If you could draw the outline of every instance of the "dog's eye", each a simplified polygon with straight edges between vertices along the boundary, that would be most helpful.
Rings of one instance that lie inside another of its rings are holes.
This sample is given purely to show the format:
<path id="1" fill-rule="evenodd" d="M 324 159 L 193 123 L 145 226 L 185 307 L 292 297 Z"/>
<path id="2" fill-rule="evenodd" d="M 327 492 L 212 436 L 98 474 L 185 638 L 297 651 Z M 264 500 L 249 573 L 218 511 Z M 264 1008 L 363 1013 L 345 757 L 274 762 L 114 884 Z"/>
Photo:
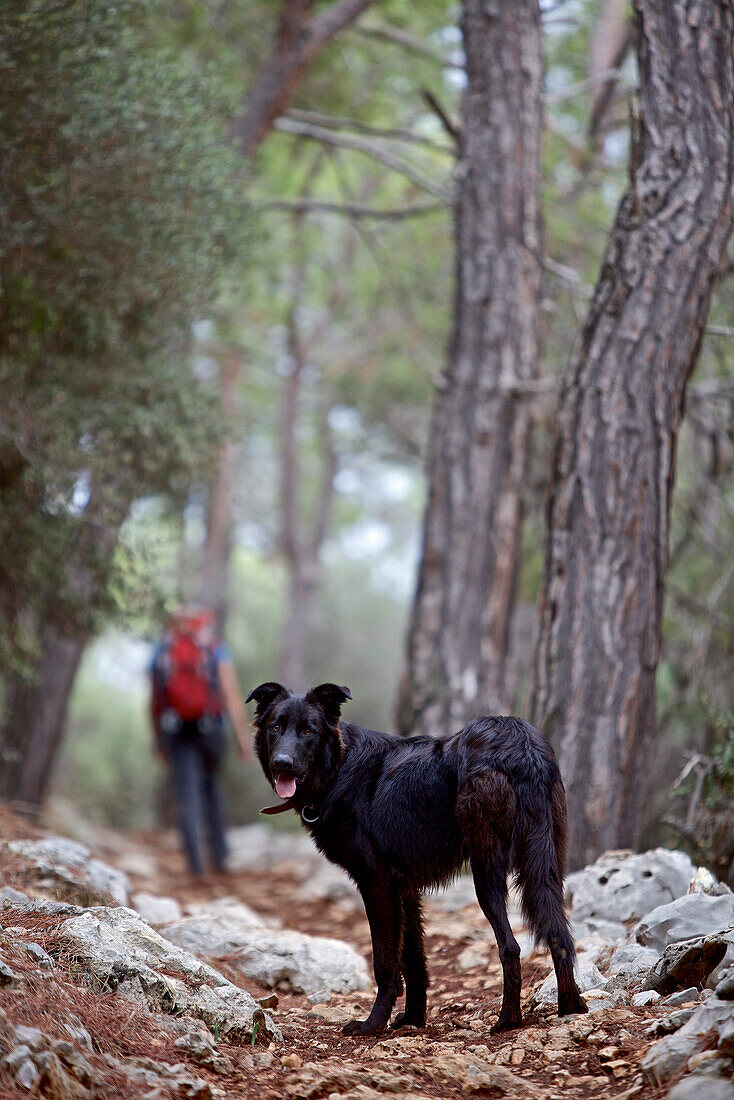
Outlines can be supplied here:
<path id="1" fill-rule="evenodd" d="M 271 726 L 271 731 L 276 733 L 280 731 L 280 725 L 276 723 Z"/>
<path id="2" fill-rule="evenodd" d="M 310 736 L 312 732 L 310 728 L 307 728 L 303 730 L 303 735 L 306 736 Z"/>

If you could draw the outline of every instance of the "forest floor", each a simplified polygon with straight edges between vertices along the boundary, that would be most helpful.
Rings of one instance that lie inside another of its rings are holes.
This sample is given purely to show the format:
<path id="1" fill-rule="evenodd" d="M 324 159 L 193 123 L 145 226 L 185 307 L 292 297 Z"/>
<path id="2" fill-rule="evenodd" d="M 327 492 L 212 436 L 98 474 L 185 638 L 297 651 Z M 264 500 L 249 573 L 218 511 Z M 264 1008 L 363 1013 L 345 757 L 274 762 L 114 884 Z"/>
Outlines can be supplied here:
<path id="1" fill-rule="evenodd" d="M 469 1094 L 488 1098 L 511 1096 L 549 1100 L 593 1097 L 648 1100 L 666 1095 L 675 1079 L 661 1088 L 642 1080 L 638 1063 L 652 1041 L 645 1029 L 662 1013 L 654 1007 L 620 1006 L 560 1021 L 551 1007 L 529 1007 L 530 990 L 550 971 L 549 956 L 538 951 L 523 960 L 523 1028 L 495 1036 L 489 1030 L 499 1011 L 502 991 L 501 971 L 494 943 L 487 947 L 486 923 L 476 903 L 456 912 L 442 911 L 429 902 L 426 911 L 426 947 L 430 977 L 428 1023 L 424 1029 L 409 1028 L 368 1039 L 343 1036 L 340 1028 L 351 1018 L 368 1014 L 373 992 L 331 995 L 327 1003 L 311 1004 L 305 995 L 277 991 L 278 1006 L 268 1009 L 283 1035 L 283 1042 L 251 1048 L 222 1043 L 217 1047 L 228 1057 L 232 1072 L 218 1074 L 197 1066 L 196 1073 L 210 1084 L 212 1097 L 281 1098 L 376 1100 L 379 1095 L 410 1100 L 456 1100 Z M 12 924 L 27 931 L 57 962 L 53 973 L 35 970 L 33 960 L 5 953 L 6 961 L 25 978 L 23 996 L 16 990 L 0 987 L 0 1006 L 16 1024 L 35 1026 L 56 1037 L 67 1038 L 59 1023 L 73 1012 L 93 1036 L 95 1050 L 122 1058 L 150 1058 L 160 1062 L 181 1063 L 181 1052 L 173 1047 L 174 1036 L 158 1025 L 158 1018 L 115 996 L 89 991 L 59 948 L 58 930 L 63 918 L 13 911 Z M 134 887 L 177 898 L 184 908 L 226 897 L 235 899 L 297 931 L 345 940 L 371 964 L 369 931 L 364 913 L 350 900 L 329 901 L 299 897 L 303 879 L 291 863 L 276 864 L 268 870 L 237 873 L 191 882 L 172 838 L 136 836 L 133 843 L 143 874 L 126 867 Z M 6 852 L 0 858 L 0 882 L 24 888 L 23 864 Z M 35 834 L 26 824 L 3 810 L 0 814 L 0 835 L 6 840 Z M 273 993 L 239 977 L 220 959 L 214 965 L 258 999 Z M 0 1067 L 0 1098 L 28 1096 Z M 129 844 L 120 836 L 94 854 L 114 864 L 110 848 Z M 0 921 L 7 933 L 7 916 L 0 912 Z M 146 1095 L 126 1090 L 120 1096 Z"/>

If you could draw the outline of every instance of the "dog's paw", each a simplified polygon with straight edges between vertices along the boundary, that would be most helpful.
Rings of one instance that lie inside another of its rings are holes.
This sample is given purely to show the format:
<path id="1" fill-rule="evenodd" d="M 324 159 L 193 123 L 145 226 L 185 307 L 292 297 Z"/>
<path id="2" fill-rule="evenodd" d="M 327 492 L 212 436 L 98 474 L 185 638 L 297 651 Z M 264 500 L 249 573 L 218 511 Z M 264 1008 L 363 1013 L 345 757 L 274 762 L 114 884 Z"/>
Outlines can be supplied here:
<path id="1" fill-rule="evenodd" d="M 347 1023 L 342 1029 L 342 1033 L 346 1035 L 357 1036 L 376 1036 L 382 1034 L 385 1030 L 385 1025 L 376 1024 L 368 1020 L 353 1020 Z"/>
<path id="2" fill-rule="evenodd" d="M 572 1014 L 580 1014 L 588 1012 L 588 1006 L 586 1002 L 580 994 L 577 993 L 563 998 L 559 998 L 558 1011 L 558 1016 L 564 1016 Z"/>
<path id="3" fill-rule="evenodd" d="M 497 1034 L 502 1032 L 519 1028 L 522 1024 L 522 1020 L 520 1015 L 515 1016 L 501 1012 L 496 1022 L 490 1029 L 490 1034 Z"/>
<path id="4" fill-rule="evenodd" d="M 391 1025 L 391 1030 L 396 1030 L 406 1026 L 424 1027 L 426 1022 L 425 1016 L 406 1012 L 400 1012 L 394 1019 Z"/>

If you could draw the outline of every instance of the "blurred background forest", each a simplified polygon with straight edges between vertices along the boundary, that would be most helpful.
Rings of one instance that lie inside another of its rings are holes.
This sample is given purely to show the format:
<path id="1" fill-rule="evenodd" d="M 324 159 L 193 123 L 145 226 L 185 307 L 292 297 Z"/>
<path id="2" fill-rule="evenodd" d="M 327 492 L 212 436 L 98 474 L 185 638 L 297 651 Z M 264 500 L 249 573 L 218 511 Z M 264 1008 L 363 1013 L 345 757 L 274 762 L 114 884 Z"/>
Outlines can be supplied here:
<path id="1" fill-rule="evenodd" d="M 298 690 L 326 679 L 350 685 L 354 700 L 345 716 L 379 729 L 405 728 L 406 643 L 419 565 L 433 405 L 452 332 L 456 243 L 452 199 L 466 70 L 458 4 L 443 0 L 361 2 L 301 4 L 268 0 L 196 0 L 7 3 L 0 14 L 2 221 L 0 476 L 2 503 L 0 567 L 5 767 L 1 796 L 33 805 L 49 793 L 97 822 L 132 829 L 157 825 L 164 774 L 154 759 L 148 719 L 148 663 L 168 611 L 183 599 L 215 605 L 243 690 L 276 678 Z M 521 397 L 527 420 L 522 512 L 499 707 L 531 717 L 545 556 L 547 499 L 559 381 L 578 342 L 620 200 L 628 184 L 638 105 L 632 11 L 620 0 L 542 0 L 542 112 L 537 363 Z M 734 873 L 731 800 L 734 790 L 734 301 L 731 254 L 717 281 L 680 431 L 660 659 L 656 671 L 657 732 L 650 753 L 641 842 L 682 845 L 724 877 Z M 242 765 L 231 752 L 226 771 L 231 822 L 254 820 L 266 794 L 257 764 Z M 285 76 L 288 8 L 292 18 L 345 17 Z M 286 89 L 261 131 L 252 122 L 268 64 Z M 43 747 L 32 748 L 32 725 L 49 699 Z M 17 761 L 31 753 L 37 770 L 20 774 Z"/>

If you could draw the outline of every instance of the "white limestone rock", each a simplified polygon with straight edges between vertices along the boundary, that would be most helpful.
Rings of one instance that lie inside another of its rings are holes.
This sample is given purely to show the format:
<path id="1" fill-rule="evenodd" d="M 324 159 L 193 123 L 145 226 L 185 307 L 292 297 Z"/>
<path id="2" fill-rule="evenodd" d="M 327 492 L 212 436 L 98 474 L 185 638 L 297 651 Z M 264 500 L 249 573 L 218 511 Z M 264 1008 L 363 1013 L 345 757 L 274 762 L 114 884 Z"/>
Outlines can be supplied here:
<path id="1" fill-rule="evenodd" d="M 329 990 L 340 993 L 370 988 L 371 982 L 364 960 L 352 947 L 338 940 L 312 936 L 289 930 L 276 930 L 252 926 L 224 913 L 209 915 L 202 913 L 167 926 L 161 931 L 166 938 L 197 957 L 216 960 L 224 957 L 243 977 L 253 979 L 270 988 L 283 988 L 308 994 Z"/>
<path id="2" fill-rule="evenodd" d="M 179 1015 L 185 1013 L 203 1020 L 212 1030 L 216 1027 L 232 1041 L 249 1041 L 255 1028 L 264 1037 L 278 1039 L 283 1038 L 271 1019 L 248 993 L 231 983 L 215 970 L 157 933 L 138 913 L 126 908 L 94 907 L 66 921 L 61 927 L 61 935 L 75 959 L 82 963 L 104 988 L 131 996 L 145 1002 L 150 1009 Z"/>
<path id="3" fill-rule="evenodd" d="M 589 990 L 598 990 L 603 992 L 605 979 L 593 962 L 585 959 L 583 955 L 579 955 L 576 961 L 574 972 L 579 990 L 583 993 Z M 555 1004 L 557 1000 L 557 982 L 555 970 L 551 970 L 541 985 L 535 988 L 532 993 L 531 999 L 534 1004 Z M 609 995 L 605 992 L 603 1000 L 609 1000 Z"/>
<path id="4" fill-rule="evenodd" d="M 636 941 L 661 953 L 669 944 L 699 937 L 726 933 L 734 927 L 734 894 L 715 896 L 702 893 L 692 893 L 660 906 L 647 913 L 634 929 Z"/>
<path id="5" fill-rule="evenodd" d="M 183 915 L 181 907 L 177 900 L 171 897 L 156 895 L 144 892 L 138 892 L 132 896 L 132 906 L 150 925 L 161 925 L 180 919 Z"/>
<path id="6" fill-rule="evenodd" d="M 80 842 L 57 836 L 49 836 L 38 840 L 26 839 L 9 842 L 9 849 L 31 861 L 37 874 L 39 885 L 44 885 L 44 880 L 48 880 L 48 885 L 58 884 L 73 889 L 84 888 L 99 899 L 109 896 L 119 904 L 125 906 L 129 903 L 130 883 L 126 874 L 92 857 L 90 849 Z"/>
<path id="7" fill-rule="evenodd" d="M 623 944 L 617 948 L 611 957 L 609 965 L 609 972 L 610 980 L 614 985 L 629 988 L 639 984 L 645 980 L 651 969 L 660 959 L 659 952 L 634 942 Z"/>
<path id="8" fill-rule="evenodd" d="M 592 918 L 620 923 L 634 919 L 639 919 L 656 907 L 685 895 L 696 869 L 688 856 L 681 852 L 660 848 L 638 854 L 615 851 L 605 853 L 589 866 L 568 876 L 566 882 L 566 895 L 572 899 L 572 916 L 575 921 L 586 921 Z"/>

